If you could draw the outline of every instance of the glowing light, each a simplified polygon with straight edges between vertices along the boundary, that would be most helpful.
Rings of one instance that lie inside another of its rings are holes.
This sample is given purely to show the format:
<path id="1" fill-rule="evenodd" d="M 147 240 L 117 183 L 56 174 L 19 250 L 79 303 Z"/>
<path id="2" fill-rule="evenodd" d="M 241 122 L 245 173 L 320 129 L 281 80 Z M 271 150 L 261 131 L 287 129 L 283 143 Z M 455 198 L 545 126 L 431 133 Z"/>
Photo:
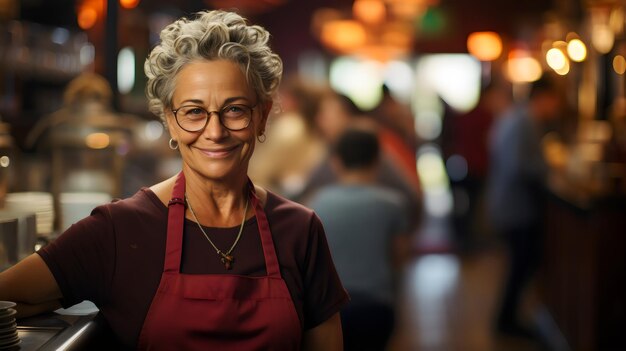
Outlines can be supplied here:
<path id="1" fill-rule="evenodd" d="M 4 155 L 5 156 L 0 157 L 0 167 L 7 168 L 5 167 L 9 167 L 10 163 L 10 158 L 8 156 Z"/>
<path id="2" fill-rule="evenodd" d="M 557 69 L 554 69 L 554 71 L 558 74 L 563 76 L 568 74 L 570 70 L 570 66 L 569 61 L 565 61 L 565 65 Z"/>
<path id="3" fill-rule="evenodd" d="M 427 140 L 433 140 L 437 138 L 441 134 L 442 128 L 442 119 L 440 115 L 435 111 L 421 111 L 416 115 L 415 126 L 417 135 L 422 139 Z"/>
<path id="4" fill-rule="evenodd" d="M 542 68 L 540 62 L 524 50 L 515 50 L 509 53 L 509 57 L 504 66 L 506 76 L 511 82 L 518 83 L 524 83 L 536 81 L 542 76 Z"/>
<path id="5" fill-rule="evenodd" d="M 384 67 L 375 61 L 369 60 L 365 60 L 352 57 L 343 57 L 337 59 L 331 64 L 330 71 L 330 83 L 333 89 L 346 95 L 351 98 L 358 107 L 365 110 L 370 110 L 377 106 L 381 100 L 382 96 L 382 74 Z"/>
<path id="6" fill-rule="evenodd" d="M 546 54 L 546 61 L 549 66 L 554 70 L 560 70 L 564 68 L 568 64 L 567 59 L 565 55 L 562 50 L 555 48 L 551 48 L 553 49 L 548 50 Z"/>
<path id="7" fill-rule="evenodd" d="M 85 43 L 80 49 L 80 62 L 82 66 L 86 66 L 93 62 L 95 57 L 95 48 L 92 44 L 88 43 Z"/>
<path id="8" fill-rule="evenodd" d="M 621 7 L 614 7 L 611 11 L 610 15 L 609 16 L 609 25 L 614 32 L 615 33 L 622 33 L 624 29 L 625 16 L 624 15 L 624 9 Z"/>
<path id="9" fill-rule="evenodd" d="M 328 47 L 339 52 L 348 53 L 363 45 L 366 41 L 366 33 L 364 27 L 359 22 L 352 20 L 334 20 L 328 22 L 323 25 L 321 33 L 321 41 Z"/>
<path id="10" fill-rule="evenodd" d="M 408 63 L 400 61 L 391 61 L 386 66 L 384 72 L 384 82 L 389 88 L 394 97 L 405 103 L 410 103 L 410 98 L 412 93 L 412 89 L 414 85 L 414 75 L 413 71 Z"/>
<path id="11" fill-rule="evenodd" d="M 471 56 L 466 54 L 436 54 L 423 57 L 418 63 L 418 76 L 424 77 L 445 102 L 449 104 L 454 109 L 461 112 L 468 111 L 476 106 L 478 101 L 480 92 L 481 70 L 481 63 Z"/>
<path id="12" fill-rule="evenodd" d="M 56 28 L 52 31 L 51 40 L 55 43 L 61 45 L 65 44 L 68 40 L 70 35 L 70 31 L 64 28 Z"/>
<path id="13" fill-rule="evenodd" d="M 442 159 L 438 154 L 427 152 L 419 156 L 417 162 L 417 166 L 422 182 L 426 188 L 447 187 L 447 178 L 445 168 Z"/>
<path id="14" fill-rule="evenodd" d="M 468 35 L 467 44 L 468 52 L 479 60 L 482 61 L 492 61 L 497 59 L 502 54 L 502 41 L 499 35 L 494 32 L 475 32 Z"/>
<path id="15" fill-rule="evenodd" d="M 592 26 L 591 37 L 592 45 L 599 53 L 603 54 L 607 54 L 613 48 L 615 37 L 613 30 L 607 25 L 601 24 L 597 24 Z"/>
<path id="16" fill-rule="evenodd" d="M 88 7 L 84 7 L 79 10 L 77 17 L 78 24 L 81 29 L 86 30 L 92 28 L 95 24 L 98 18 L 98 12 L 94 8 Z"/>
<path id="17" fill-rule="evenodd" d="M 391 0 L 386 1 L 390 7 L 390 12 L 396 17 L 404 19 L 414 19 L 421 15 L 423 15 L 427 8 L 426 4 L 420 1 L 407 1 Z"/>
<path id="18" fill-rule="evenodd" d="M 135 81 L 135 56 L 132 48 L 126 47 L 121 49 L 118 55 L 118 70 L 117 74 L 118 86 L 120 93 L 125 94 L 129 93 L 132 89 L 134 85 Z"/>
<path id="19" fill-rule="evenodd" d="M 626 71 L 626 59 L 621 55 L 616 55 L 613 60 L 613 68 L 617 74 L 623 75 Z"/>
<path id="20" fill-rule="evenodd" d="M 151 141 L 155 141 L 160 138 L 163 134 L 164 130 L 163 124 L 161 122 L 155 121 L 150 121 L 146 123 L 144 130 L 144 135 L 145 139 Z"/>
<path id="21" fill-rule="evenodd" d="M 354 17 L 360 20 L 365 23 L 370 24 L 377 24 L 382 22 L 385 18 L 386 14 L 386 10 L 385 5 L 382 1 L 378 0 L 356 0 L 353 5 L 353 11 Z"/>
<path id="22" fill-rule="evenodd" d="M 85 142 L 88 147 L 94 149 L 103 149 L 109 146 L 110 142 L 110 138 L 108 134 L 104 133 L 91 133 L 85 138 Z"/>
<path id="23" fill-rule="evenodd" d="M 573 61 L 577 62 L 581 62 L 585 60 L 587 56 L 587 49 L 585 44 L 579 39 L 571 39 L 567 44 L 567 51 L 569 58 Z"/>
<path id="24" fill-rule="evenodd" d="M 427 144 L 418 149 L 417 168 L 421 184 L 424 191 L 424 198 L 425 210 L 431 215 L 438 217 L 446 216 L 452 209 L 453 203 L 445 167 L 440 152 L 436 146 Z"/>
<path id="25" fill-rule="evenodd" d="M 123 8 L 128 9 L 132 9 L 138 6 L 140 0 L 119 0 L 120 6 Z"/>

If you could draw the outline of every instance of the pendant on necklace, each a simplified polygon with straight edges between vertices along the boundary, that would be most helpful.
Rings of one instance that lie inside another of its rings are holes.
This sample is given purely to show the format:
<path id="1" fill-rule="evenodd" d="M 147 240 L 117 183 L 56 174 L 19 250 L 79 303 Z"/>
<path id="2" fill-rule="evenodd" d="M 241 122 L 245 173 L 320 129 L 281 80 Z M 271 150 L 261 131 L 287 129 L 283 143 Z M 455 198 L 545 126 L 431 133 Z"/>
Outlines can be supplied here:
<path id="1" fill-rule="evenodd" d="M 221 257 L 222 256 L 221 260 L 227 270 L 231 270 L 232 269 L 232 265 L 234 261 L 234 257 L 232 255 L 221 253 Z"/>

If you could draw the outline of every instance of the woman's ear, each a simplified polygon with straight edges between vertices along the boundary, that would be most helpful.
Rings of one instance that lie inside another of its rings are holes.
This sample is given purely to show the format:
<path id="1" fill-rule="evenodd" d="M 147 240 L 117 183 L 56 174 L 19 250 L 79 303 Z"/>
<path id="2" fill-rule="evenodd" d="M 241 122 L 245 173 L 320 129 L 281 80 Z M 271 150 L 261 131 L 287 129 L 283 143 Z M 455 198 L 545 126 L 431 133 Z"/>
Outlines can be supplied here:
<path id="1" fill-rule="evenodd" d="M 177 124 L 174 117 L 172 113 L 165 112 L 164 115 L 165 122 L 164 123 L 165 126 L 170 135 L 170 137 L 176 140 L 178 140 L 176 133 L 178 129 L 176 128 Z"/>
<path id="2" fill-rule="evenodd" d="M 260 135 L 264 133 L 266 125 L 268 118 L 273 106 L 273 100 L 270 100 L 264 103 L 261 112 L 261 119 L 259 125 L 258 132 L 257 130 L 258 135 Z"/>

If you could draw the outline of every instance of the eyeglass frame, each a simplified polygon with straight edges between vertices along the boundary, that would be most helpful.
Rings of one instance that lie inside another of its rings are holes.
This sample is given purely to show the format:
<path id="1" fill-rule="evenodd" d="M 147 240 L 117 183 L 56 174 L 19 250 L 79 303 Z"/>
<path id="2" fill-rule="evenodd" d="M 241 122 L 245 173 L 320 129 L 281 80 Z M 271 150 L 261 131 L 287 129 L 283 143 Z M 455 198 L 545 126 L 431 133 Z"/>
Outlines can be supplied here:
<path id="1" fill-rule="evenodd" d="M 229 104 L 224 106 L 218 111 L 214 110 L 210 111 L 203 107 L 198 105 L 185 105 L 181 106 L 176 109 L 172 109 L 171 111 L 178 126 L 185 131 L 192 133 L 199 132 L 205 129 L 209 122 L 211 116 L 214 112 L 218 116 L 218 120 L 223 127 L 230 131 L 240 131 L 246 129 L 250 124 L 253 118 L 254 109 L 258 106 L 258 102 L 256 105 L 250 106 L 243 104 Z M 204 110 L 207 114 L 204 125 L 200 128 L 196 130 L 189 130 L 184 128 L 178 120 L 177 112 L 181 109 L 186 107 L 191 107 L 198 108 Z M 234 106 L 238 106 L 248 108 L 250 111 L 250 117 L 247 123 L 244 127 L 237 129 L 233 129 L 226 126 L 222 120 L 221 113 L 228 108 Z"/>

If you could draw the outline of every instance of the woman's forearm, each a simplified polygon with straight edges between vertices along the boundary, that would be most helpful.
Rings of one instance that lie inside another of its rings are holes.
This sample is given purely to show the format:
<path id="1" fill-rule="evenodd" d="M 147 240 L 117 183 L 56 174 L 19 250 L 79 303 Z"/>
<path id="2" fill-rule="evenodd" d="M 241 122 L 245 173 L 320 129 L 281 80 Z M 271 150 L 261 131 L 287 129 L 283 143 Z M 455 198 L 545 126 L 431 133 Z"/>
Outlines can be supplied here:
<path id="1" fill-rule="evenodd" d="M 0 273 L 0 300 L 6 300 L 16 302 L 17 304 L 18 317 L 23 317 L 56 309 L 60 306 L 59 301 L 62 295 L 58 286 L 52 274 L 43 260 L 38 254 L 32 254 L 16 264 L 16 265 Z"/>

